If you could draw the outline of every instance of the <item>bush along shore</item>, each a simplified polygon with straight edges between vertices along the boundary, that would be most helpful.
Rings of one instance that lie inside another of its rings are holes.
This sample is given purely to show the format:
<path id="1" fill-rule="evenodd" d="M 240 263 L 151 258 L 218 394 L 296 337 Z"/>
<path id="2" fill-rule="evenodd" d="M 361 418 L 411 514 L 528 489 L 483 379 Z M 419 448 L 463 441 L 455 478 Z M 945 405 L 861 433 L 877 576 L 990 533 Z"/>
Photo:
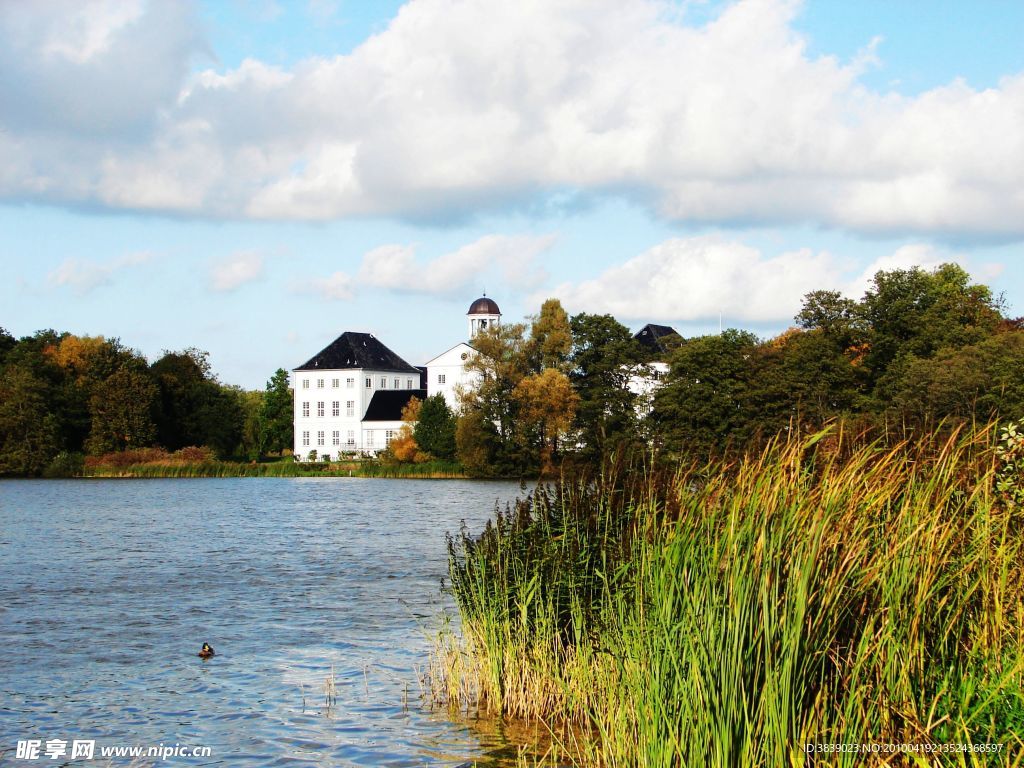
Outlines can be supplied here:
<path id="1" fill-rule="evenodd" d="M 779 440 L 758 455 L 724 463 L 686 465 L 670 473 L 622 463 L 595 479 L 542 488 L 498 514 L 479 536 L 465 530 L 449 539 L 451 590 L 461 615 L 460 630 L 441 635 L 429 672 L 433 696 L 451 707 L 544 721 L 554 735 L 561 761 L 610 766 L 957 765 L 1020 765 L 1024 759 L 1024 551 L 1024 497 L 1019 466 L 1024 440 L 1015 429 L 932 434 L 894 447 L 850 438 L 837 428 L 803 440 Z"/>
<path id="2" fill-rule="evenodd" d="M 237 462 L 218 459 L 212 449 L 192 447 L 170 453 L 158 448 L 148 448 L 117 452 L 95 457 L 70 456 L 54 463 L 59 467 L 59 472 L 47 472 L 49 477 L 113 477 L 132 478 L 229 477 L 323 477 L 456 478 L 465 477 L 460 465 L 454 462 L 433 461 L 416 464 L 401 464 L 367 459 L 342 461 L 296 462 L 289 456 L 275 461 L 254 462 Z"/>

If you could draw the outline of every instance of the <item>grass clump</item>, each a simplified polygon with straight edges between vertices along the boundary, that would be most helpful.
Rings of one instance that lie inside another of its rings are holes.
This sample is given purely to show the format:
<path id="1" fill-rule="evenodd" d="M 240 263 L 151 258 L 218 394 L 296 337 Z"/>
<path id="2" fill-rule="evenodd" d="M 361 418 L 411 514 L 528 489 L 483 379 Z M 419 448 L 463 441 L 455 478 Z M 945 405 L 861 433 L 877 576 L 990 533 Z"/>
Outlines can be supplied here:
<path id="1" fill-rule="evenodd" d="M 451 587 L 462 617 L 461 633 L 439 646 L 433 676 L 436 695 L 454 705 L 532 719 L 588 733 L 569 751 L 581 762 L 600 765 L 703 766 L 1021 764 L 1024 727 L 1024 579 L 1021 523 L 1024 517 L 991 428 L 897 445 L 853 444 L 840 432 L 773 443 L 765 452 L 729 464 L 691 465 L 666 474 L 623 464 L 598 478 L 539 490 L 497 515 L 479 537 L 465 531 L 449 540 Z M 997 752 L 808 753 L 807 744 L 887 745 L 1002 744 Z"/>

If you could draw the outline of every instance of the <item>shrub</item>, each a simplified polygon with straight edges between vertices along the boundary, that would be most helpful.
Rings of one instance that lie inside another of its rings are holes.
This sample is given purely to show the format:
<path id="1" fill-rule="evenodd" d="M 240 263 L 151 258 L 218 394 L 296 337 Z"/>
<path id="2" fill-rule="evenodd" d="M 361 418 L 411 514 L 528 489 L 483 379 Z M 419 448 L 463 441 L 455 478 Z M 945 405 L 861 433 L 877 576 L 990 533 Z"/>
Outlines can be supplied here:
<path id="1" fill-rule="evenodd" d="M 62 451 L 55 457 L 43 472 L 43 476 L 47 478 L 65 478 L 79 476 L 82 472 L 84 465 L 84 458 L 82 454 L 78 453 L 70 453 L 66 451 Z"/>
<path id="2" fill-rule="evenodd" d="M 216 460 L 216 455 L 212 448 L 205 446 L 200 447 L 194 446 L 179 449 L 172 454 L 172 460 L 188 463 L 203 463 Z"/>

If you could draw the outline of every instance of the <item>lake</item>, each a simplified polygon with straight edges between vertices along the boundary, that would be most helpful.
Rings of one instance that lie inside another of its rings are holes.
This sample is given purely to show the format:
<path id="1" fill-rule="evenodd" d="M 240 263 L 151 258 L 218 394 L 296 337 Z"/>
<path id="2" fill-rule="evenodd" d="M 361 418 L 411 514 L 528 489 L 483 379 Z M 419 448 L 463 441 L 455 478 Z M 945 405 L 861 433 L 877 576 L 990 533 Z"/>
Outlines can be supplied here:
<path id="1" fill-rule="evenodd" d="M 342 478 L 0 481 L 0 764 L 41 764 L 13 759 L 18 740 L 66 740 L 68 757 L 40 760 L 50 765 L 67 764 L 73 740 L 95 741 L 95 760 L 73 763 L 103 765 L 101 746 L 209 746 L 210 757 L 173 757 L 159 764 L 262 766 L 382 766 L 457 765 L 494 750 L 503 740 L 421 706 L 418 676 L 447 599 L 439 590 L 447 565 L 445 531 L 456 532 L 463 518 L 477 532 L 494 508 L 521 493 L 518 483 Z M 207 662 L 196 657 L 204 641 L 213 645 L 217 655 Z M 333 678 L 335 697 L 328 707 L 324 688 Z"/>

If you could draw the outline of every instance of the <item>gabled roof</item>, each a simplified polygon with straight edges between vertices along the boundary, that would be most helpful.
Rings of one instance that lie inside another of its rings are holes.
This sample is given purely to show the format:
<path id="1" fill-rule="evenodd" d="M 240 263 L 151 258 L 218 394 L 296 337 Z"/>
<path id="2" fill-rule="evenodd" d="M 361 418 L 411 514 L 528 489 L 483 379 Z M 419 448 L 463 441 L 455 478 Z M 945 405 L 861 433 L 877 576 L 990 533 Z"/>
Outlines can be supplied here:
<path id="1" fill-rule="evenodd" d="M 401 414 L 403 409 L 414 396 L 422 401 L 426 399 L 428 392 L 424 389 L 419 389 L 407 390 L 379 390 L 375 391 L 362 421 L 401 421 Z"/>
<path id="2" fill-rule="evenodd" d="M 467 347 L 471 350 L 476 351 L 475 347 L 469 342 L 459 342 L 459 343 L 431 359 L 425 364 L 428 366 L 449 353 L 461 347 Z"/>
<path id="3" fill-rule="evenodd" d="M 667 351 L 664 341 L 667 337 L 680 335 L 672 327 L 663 325 L 647 324 L 636 333 L 633 337 L 643 346 L 652 351 L 659 352 L 663 352 Z"/>
<path id="4" fill-rule="evenodd" d="M 344 332 L 329 345 L 308 361 L 294 370 L 299 371 L 361 369 L 419 374 L 419 371 L 388 348 L 371 334 L 354 332 Z"/>

